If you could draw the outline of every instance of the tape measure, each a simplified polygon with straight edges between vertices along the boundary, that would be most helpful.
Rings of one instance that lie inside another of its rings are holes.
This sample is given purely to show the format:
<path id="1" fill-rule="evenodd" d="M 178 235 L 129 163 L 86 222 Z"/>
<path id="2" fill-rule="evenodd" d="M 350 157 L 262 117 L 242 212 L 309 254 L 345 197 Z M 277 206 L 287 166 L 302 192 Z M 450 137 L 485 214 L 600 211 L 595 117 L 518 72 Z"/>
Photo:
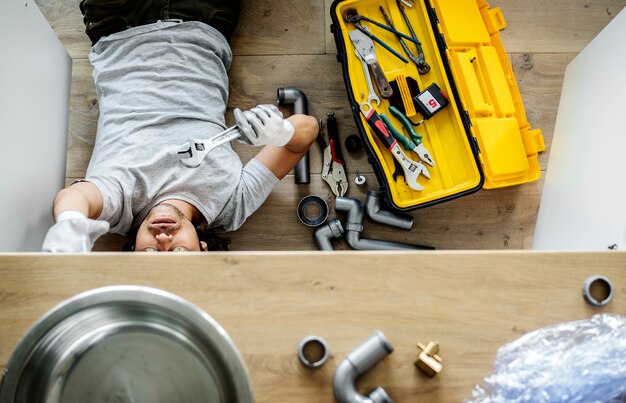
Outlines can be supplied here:
<path id="1" fill-rule="evenodd" d="M 421 113 L 424 118 L 422 121 L 430 118 L 449 104 L 449 100 L 447 96 L 436 83 L 432 83 L 422 92 L 413 98 L 417 111 Z"/>

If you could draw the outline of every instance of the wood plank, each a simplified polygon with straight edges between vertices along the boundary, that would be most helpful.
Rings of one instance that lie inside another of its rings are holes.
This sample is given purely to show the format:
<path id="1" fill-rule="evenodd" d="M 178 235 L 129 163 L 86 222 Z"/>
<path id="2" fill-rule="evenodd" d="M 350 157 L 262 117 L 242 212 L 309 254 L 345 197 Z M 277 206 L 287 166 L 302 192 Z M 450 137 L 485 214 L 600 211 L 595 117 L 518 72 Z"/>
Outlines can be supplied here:
<path id="1" fill-rule="evenodd" d="M 86 58 L 91 47 L 91 42 L 85 32 L 85 26 L 83 22 L 83 17 L 79 8 L 79 2 L 74 0 L 34 0 L 65 47 L 70 56 L 74 59 L 79 58 Z"/>
<path id="2" fill-rule="evenodd" d="M 563 0 L 547 2 L 535 0 L 531 3 L 511 0 L 491 1 L 491 6 L 502 8 L 508 26 L 500 35 L 508 52 L 580 52 L 626 5 L 626 0 Z M 325 0 L 324 4 L 317 2 L 291 2 L 289 7 L 282 7 L 280 3 L 269 0 L 254 3 L 250 0 L 243 0 L 241 20 L 232 41 L 235 53 L 243 55 L 278 54 L 318 54 L 324 52 L 332 54 L 336 52 L 333 38 L 329 30 L 330 20 L 329 15 L 331 0 Z M 71 0 L 35 0 L 38 5 L 73 58 L 84 58 L 88 54 L 91 44 L 85 33 L 81 14 L 76 2 Z"/>
<path id="3" fill-rule="evenodd" d="M 500 7 L 508 26 L 500 33 L 505 49 L 509 52 L 519 53 L 562 52 L 569 53 L 581 51 L 626 5 L 626 0 L 561 0 L 546 2 L 539 0 L 526 1 L 506 0 L 489 0 L 490 7 Z M 332 22 L 330 18 L 330 7 L 333 0 L 325 0 L 326 6 L 326 53 L 336 54 L 336 48 L 333 36 L 328 28 Z"/>
<path id="4" fill-rule="evenodd" d="M 72 74 L 68 135 L 68 151 L 66 167 L 66 177 L 84 177 L 92 152 L 95 142 L 97 125 L 99 113 L 99 107 L 94 83 L 92 77 L 93 68 L 86 59 L 73 59 Z"/>
<path id="5" fill-rule="evenodd" d="M 159 288 L 179 295 L 204 310 L 220 323 L 232 338 L 244 358 L 258 402 L 292 402 L 296 395 L 301 403 L 332 402 L 332 376 L 339 363 L 377 328 L 383 331 L 394 348 L 393 352 L 358 381 L 359 390 L 368 391 L 380 384 L 396 402 L 457 402 L 470 396 L 470 390 L 492 372 L 496 349 L 528 332 L 550 325 L 588 318 L 597 313 L 625 313 L 626 299 L 617 297 L 626 291 L 626 254 L 622 252 L 584 253 L 424 253 L 249 253 L 162 255 L 97 254 L 80 256 L 2 255 L 0 260 L 0 372 L 22 335 L 42 315 L 56 304 L 83 291 L 114 284 L 133 284 Z M 298 341 L 310 334 L 320 335 L 328 341 L 331 353 L 329 361 L 317 371 L 307 370 L 298 363 L 295 352 Z M 598 274 L 608 276 L 614 284 L 616 296 L 606 307 L 599 309 L 588 306 L 579 293 L 585 278 Z M 431 379 L 418 372 L 412 364 L 417 352 L 415 343 L 440 341 L 444 368 L 441 374 Z"/>
<path id="6" fill-rule="evenodd" d="M 285 7 L 279 2 L 271 0 L 254 1 L 250 0 L 243 0 L 239 24 L 232 38 L 232 44 L 235 54 L 263 55 L 268 54 L 288 55 L 297 54 L 325 54 L 324 19 L 325 10 L 322 3 L 304 1 L 292 2 L 289 7 Z M 72 58 L 86 58 L 91 47 L 91 43 L 84 31 L 83 17 L 75 0 L 35 0 Z"/>
<path id="7" fill-rule="evenodd" d="M 500 7 L 507 23 L 507 28 L 501 32 L 501 37 L 506 50 L 510 52 L 520 53 L 527 52 L 579 52 L 622 10 L 626 5 L 626 0 L 563 0 L 546 2 L 539 0 L 520 1 L 512 0 L 495 0 L 488 2 L 494 7 Z"/>
<path id="8" fill-rule="evenodd" d="M 543 181 L 539 181 L 519 186 L 495 190 L 481 190 L 475 194 L 409 213 L 415 219 L 412 231 L 403 231 L 364 219 L 364 238 L 379 239 L 419 245 L 431 246 L 441 250 L 452 249 L 516 249 L 529 248 L 534 232 Z M 302 224 L 297 217 L 297 204 L 305 195 L 314 194 L 323 198 L 329 206 L 329 216 L 344 219 L 343 215 L 334 211 L 334 196 L 318 174 L 314 174 L 309 185 L 295 185 L 291 176 L 284 179 L 260 209 L 251 216 L 239 230 L 223 235 L 231 240 L 230 250 L 238 251 L 316 250 L 313 236 L 314 230 Z M 95 251 L 119 251 L 127 239 L 117 235 L 107 235 L 96 241 Z M 351 183 L 347 196 L 365 202 L 366 190 L 355 186 Z M 375 178 L 371 172 L 366 175 L 371 190 L 376 190 Z M 347 243 L 343 240 L 335 245 L 337 250 L 349 250 Z"/>
<path id="9" fill-rule="evenodd" d="M 512 58 L 511 65 L 520 91 L 526 112 L 527 119 L 532 128 L 541 128 L 546 145 L 546 151 L 540 154 L 539 161 L 543 170 L 547 169 L 548 158 L 557 115 L 565 69 L 569 63 L 578 54 L 574 53 L 527 53 L 519 54 L 511 54 Z"/>
<path id="10" fill-rule="evenodd" d="M 273 0 L 243 0 L 240 22 L 232 39 L 232 46 L 235 54 L 242 55 L 283 55 L 306 54 L 325 54 L 324 19 L 325 12 L 323 3 L 318 1 L 291 1 L 287 7 L 284 2 Z"/>

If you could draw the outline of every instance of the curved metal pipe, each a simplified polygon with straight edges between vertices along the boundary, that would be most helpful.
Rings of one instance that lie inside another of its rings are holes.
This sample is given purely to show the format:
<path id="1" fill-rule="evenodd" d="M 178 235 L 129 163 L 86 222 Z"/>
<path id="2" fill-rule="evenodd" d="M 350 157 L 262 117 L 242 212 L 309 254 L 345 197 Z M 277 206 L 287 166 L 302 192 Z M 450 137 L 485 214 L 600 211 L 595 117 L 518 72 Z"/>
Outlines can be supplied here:
<path id="1" fill-rule="evenodd" d="M 304 114 L 308 115 L 308 103 L 305 94 L 297 88 L 288 87 L 286 88 L 277 88 L 277 101 L 279 105 L 285 105 L 287 106 L 292 105 L 294 115 L 295 114 Z M 310 183 L 309 154 L 308 151 L 297 164 L 294 171 L 296 184 L 306 184 Z"/>
<path id="2" fill-rule="evenodd" d="M 333 240 L 337 240 L 341 238 L 344 232 L 343 226 L 342 226 L 340 221 L 336 219 L 330 219 L 327 224 L 320 227 L 314 232 L 314 238 L 317 246 L 319 250 L 328 251 L 334 250 L 332 243 Z"/>
<path id="3" fill-rule="evenodd" d="M 414 250 L 433 249 L 425 246 L 408 244 L 390 241 L 361 238 L 360 235 L 363 230 L 363 223 L 364 210 L 363 205 L 358 200 L 345 197 L 336 197 L 335 209 L 338 211 L 343 211 L 347 213 L 344 229 L 345 238 L 350 247 L 356 250 L 396 250 L 400 249 L 409 250 Z"/>
<path id="4" fill-rule="evenodd" d="M 373 335 L 353 351 L 341 362 L 336 371 L 333 380 L 333 388 L 336 399 L 341 403 L 392 403 L 392 401 L 383 388 L 378 387 L 367 396 L 361 395 L 356 389 L 355 380 L 376 365 L 380 361 L 393 351 L 393 348 L 381 331 L 376 331 Z"/>
<path id="5" fill-rule="evenodd" d="M 397 214 L 387 210 L 383 210 L 381 206 L 381 193 L 376 191 L 368 191 L 364 206 L 366 215 L 373 221 L 379 223 L 406 230 L 411 230 L 413 223 L 413 217 L 405 214 Z"/>

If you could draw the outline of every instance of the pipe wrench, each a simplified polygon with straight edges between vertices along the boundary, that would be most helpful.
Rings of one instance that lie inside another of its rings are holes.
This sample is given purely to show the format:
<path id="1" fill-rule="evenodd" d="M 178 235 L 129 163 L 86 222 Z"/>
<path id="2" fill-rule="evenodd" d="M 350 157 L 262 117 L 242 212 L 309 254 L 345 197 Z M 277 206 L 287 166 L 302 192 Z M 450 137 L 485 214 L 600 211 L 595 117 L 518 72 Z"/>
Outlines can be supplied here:
<path id="1" fill-rule="evenodd" d="M 399 146 L 397 140 L 393 137 L 376 111 L 369 103 L 361 103 L 360 110 L 371 128 L 382 143 L 391 153 L 398 162 L 404 171 L 404 175 L 407 185 L 412 189 L 418 191 L 424 190 L 423 186 L 419 184 L 418 179 L 420 174 L 424 175 L 426 178 L 430 179 L 430 174 L 426 167 L 421 162 L 417 162 L 409 158 Z"/>
<path id="2" fill-rule="evenodd" d="M 187 143 L 186 143 L 179 149 L 178 154 L 180 157 L 180 161 L 183 165 L 191 168 L 195 168 L 199 166 L 209 152 L 221 145 L 227 143 L 240 137 L 242 134 L 238 126 L 235 125 L 220 133 L 208 139 L 201 139 L 189 138 Z"/>

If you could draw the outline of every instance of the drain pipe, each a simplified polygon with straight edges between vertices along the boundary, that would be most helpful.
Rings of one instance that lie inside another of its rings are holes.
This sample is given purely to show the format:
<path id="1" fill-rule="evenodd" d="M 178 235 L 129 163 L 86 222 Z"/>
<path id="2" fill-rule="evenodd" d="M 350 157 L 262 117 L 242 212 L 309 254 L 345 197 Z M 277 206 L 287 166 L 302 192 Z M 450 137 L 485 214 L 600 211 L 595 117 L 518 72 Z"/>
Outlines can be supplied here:
<path id="1" fill-rule="evenodd" d="M 387 210 L 383 210 L 381 206 L 381 193 L 376 191 L 368 191 L 364 207 L 366 215 L 373 221 L 379 223 L 406 230 L 411 230 L 413 223 L 413 217 L 405 214 L 397 214 Z"/>
<path id="2" fill-rule="evenodd" d="M 432 247 L 422 246 L 389 241 L 361 238 L 360 235 L 363 230 L 363 225 L 364 207 L 358 200 L 345 197 L 337 197 L 335 205 L 336 211 L 342 211 L 347 213 L 344 229 L 346 241 L 352 249 L 359 250 L 396 250 L 400 249 L 409 250 L 416 250 L 433 249 Z"/>
<path id="3" fill-rule="evenodd" d="M 293 114 L 308 114 L 308 106 L 307 99 L 304 93 L 298 89 L 294 88 L 278 88 L 277 93 L 277 101 L 279 105 L 293 106 Z M 308 150 L 307 152 L 297 164 L 294 171 L 296 184 L 310 184 L 309 155 Z"/>
<path id="4" fill-rule="evenodd" d="M 393 351 L 393 348 L 381 331 L 376 331 L 372 336 L 348 355 L 341 363 L 336 370 L 333 381 L 333 388 L 335 397 L 339 403 L 394 403 L 382 387 L 378 387 L 371 392 L 368 396 L 361 395 L 356 389 L 355 382 L 357 378 L 365 373 L 373 367 L 380 361 Z"/>
<path id="5" fill-rule="evenodd" d="M 332 219 L 327 222 L 327 224 L 320 227 L 314 232 L 314 238 L 317 246 L 319 250 L 328 251 L 334 250 L 332 243 L 333 240 L 340 240 L 344 232 L 343 226 L 342 226 L 340 221 L 336 219 Z"/>

